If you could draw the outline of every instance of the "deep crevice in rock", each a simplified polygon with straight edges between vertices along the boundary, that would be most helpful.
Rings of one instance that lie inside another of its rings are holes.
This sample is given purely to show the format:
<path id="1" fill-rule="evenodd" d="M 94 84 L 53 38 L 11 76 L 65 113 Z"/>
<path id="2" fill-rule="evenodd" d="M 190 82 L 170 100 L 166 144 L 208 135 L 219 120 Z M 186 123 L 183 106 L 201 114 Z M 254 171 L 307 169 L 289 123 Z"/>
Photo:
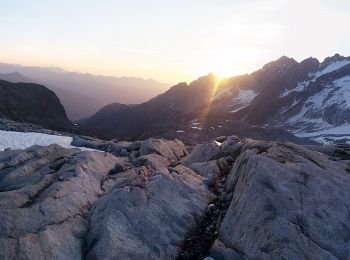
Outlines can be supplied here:
<path id="1" fill-rule="evenodd" d="M 225 216 L 232 199 L 232 197 L 225 192 L 223 187 L 228 173 L 221 172 L 220 176 L 218 176 L 212 188 L 212 192 L 216 195 L 217 198 L 209 204 L 204 215 L 203 219 L 195 229 L 188 235 L 182 248 L 182 250 L 177 258 L 179 260 L 191 259 L 196 260 L 196 259 L 201 260 L 207 256 L 214 242 L 217 238 L 220 227 Z"/>

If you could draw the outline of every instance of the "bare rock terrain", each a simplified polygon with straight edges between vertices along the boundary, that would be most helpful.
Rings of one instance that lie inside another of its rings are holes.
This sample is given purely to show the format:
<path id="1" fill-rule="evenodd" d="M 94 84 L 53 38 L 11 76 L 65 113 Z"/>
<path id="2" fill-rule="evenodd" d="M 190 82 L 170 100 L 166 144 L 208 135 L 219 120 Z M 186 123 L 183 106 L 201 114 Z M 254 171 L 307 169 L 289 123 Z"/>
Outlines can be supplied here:
<path id="1" fill-rule="evenodd" d="M 288 143 L 251 140 L 230 136 L 217 138 L 211 142 L 198 144 L 194 147 L 186 147 L 180 140 L 151 139 L 135 142 L 107 141 L 78 137 L 74 141 L 103 151 L 82 151 L 78 149 L 66 149 L 56 145 L 34 146 L 24 150 L 7 150 L 0 153 L 0 259 L 205 259 L 278 259 L 348 259 L 350 255 L 350 150 L 347 145 L 327 146 L 304 146 Z"/>

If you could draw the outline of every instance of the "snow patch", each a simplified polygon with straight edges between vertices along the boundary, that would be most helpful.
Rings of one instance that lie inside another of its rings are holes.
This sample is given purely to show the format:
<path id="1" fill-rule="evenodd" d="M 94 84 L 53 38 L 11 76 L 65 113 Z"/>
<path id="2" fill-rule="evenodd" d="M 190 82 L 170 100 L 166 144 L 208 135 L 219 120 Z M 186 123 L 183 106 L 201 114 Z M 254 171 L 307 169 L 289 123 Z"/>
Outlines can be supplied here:
<path id="1" fill-rule="evenodd" d="M 337 61 L 331 64 L 325 68 L 321 71 L 316 72 L 314 75 L 313 81 L 314 81 L 321 76 L 326 74 L 337 70 L 349 64 L 350 64 L 350 61 L 348 60 L 345 60 L 341 61 Z"/>
<path id="2" fill-rule="evenodd" d="M 38 145 L 45 146 L 52 144 L 57 144 L 63 147 L 68 148 L 77 148 L 83 150 L 87 150 L 92 151 L 93 149 L 72 146 L 71 143 L 73 139 L 72 137 L 64 136 L 52 135 L 34 132 L 22 132 L 6 131 L 0 130 L 0 152 L 7 148 L 11 148 L 12 150 L 19 149 L 25 149 L 30 147 L 34 145 Z"/>
<path id="3" fill-rule="evenodd" d="M 252 90 L 239 90 L 239 92 L 238 96 L 233 99 L 234 102 L 246 103 L 250 103 L 258 94 Z"/>
<path id="4" fill-rule="evenodd" d="M 222 145 L 223 144 L 217 141 L 213 141 L 219 146 L 220 146 Z"/>
<path id="5" fill-rule="evenodd" d="M 232 89 L 230 88 L 224 88 L 226 89 L 222 89 L 218 91 L 212 99 L 215 100 L 220 99 L 224 97 L 226 97 L 232 95 Z"/>

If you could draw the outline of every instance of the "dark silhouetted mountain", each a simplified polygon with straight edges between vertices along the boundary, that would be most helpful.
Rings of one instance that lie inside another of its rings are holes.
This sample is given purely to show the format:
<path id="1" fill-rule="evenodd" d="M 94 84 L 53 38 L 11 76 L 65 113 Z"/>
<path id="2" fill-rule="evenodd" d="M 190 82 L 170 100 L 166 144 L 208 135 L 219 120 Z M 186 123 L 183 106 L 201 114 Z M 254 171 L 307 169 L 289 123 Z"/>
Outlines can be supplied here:
<path id="1" fill-rule="evenodd" d="M 85 120 L 81 120 L 79 124 L 89 127 L 98 127 L 112 136 L 124 137 L 139 136 L 146 132 L 154 124 L 167 125 L 178 121 L 185 112 L 195 110 L 201 105 L 209 100 L 213 93 L 214 88 L 217 83 L 217 79 L 212 73 L 207 76 L 200 78 L 189 85 L 182 83 L 174 86 L 164 93 L 142 104 L 138 105 L 130 106 L 118 104 L 112 104 L 105 107 L 90 118 Z"/>
<path id="2" fill-rule="evenodd" d="M 0 63 L 0 73 L 10 73 L 17 72 L 26 78 L 33 79 L 29 82 L 39 83 L 56 92 L 65 108 L 70 119 L 75 120 L 93 115 L 96 112 L 104 106 L 114 102 L 129 104 L 135 104 L 144 102 L 163 92 L 168 89 L 169 85 L 152 80 L 146 80 L 141 78 L 101 76 L 66 71 L 58 68 L 34 67 L 28 67 L 12 64 Z M 71 92 L 63 92 L 67 90 Z"/>
<path id="3" fill-rule="evenodd" d="M 20 122 L 32 123 L 47 128 L 57 130 L 70 130 L 74 125 L 68 120 L 64 108 L 57 97 L 54 92 L 41 85 L 30 83 L 11 83 L 7 81 L 0 80 L 0 117 L 9 119 Z"/>
<path id="4" fill-rule="evenodd" d="M 51 86 L 46 86 L 50 89 L 56 93 L 64 107 L 67 112 L 68 117 L 72 120 L 76 120 L 85 117 L 93 115 L 93 114 L 104 106 L 104 104 L 98 102 L 94 99 L 83 94 L 78 93 L 70 90 Z M 24 76 L 17 72 L 13 72 L 15 73 L 0 74 L 0 79 L 14 83 L 24 82 L 27 83 L 34 83 L 41 84 L 33 79 Z"/>

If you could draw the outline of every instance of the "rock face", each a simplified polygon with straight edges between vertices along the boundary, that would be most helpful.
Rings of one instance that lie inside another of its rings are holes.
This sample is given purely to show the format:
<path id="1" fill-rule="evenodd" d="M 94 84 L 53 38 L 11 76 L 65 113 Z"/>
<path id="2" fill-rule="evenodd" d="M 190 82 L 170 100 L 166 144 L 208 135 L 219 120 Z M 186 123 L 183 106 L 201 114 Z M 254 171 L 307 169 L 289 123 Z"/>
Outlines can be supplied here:
<path id="1" fill-rule="evenodd" d="M 68 150 L 55 145 L 45 147 L 33 147 L 23 151 L 12 151 L 1 153 L 0 173 L 1 177 L 0 188 L 1 203 L 0 224 L 0 241 L 1 255 L 3 259 L 76 259 L 81 257 L 84 243 L 84 234 L 87 228 L 87 223 L 84 217 L 90 206 L 103 192 L 101 185 L 104 179 L 115 165 L 117 158 L 110 154 L 97 152 L 79 152 L 79 150 Z"/>
<path id="2" fill-rule="evenodd" d="M 349 253 L 350 219 L 349 221 L 350 176 L 343 164 L 332 161 L 320 154 L 290 143 L 275 143 L 251 141 L 247 140 L 243 148 L 243 151 L 234 165 L 226 184 L 226 193 L 233 192 L 233 199 L 219 231 L 219 236 L 212 248 L 211 255 L 216 259 L 279 259 L 283 258 L 288 259 L 349 259 Z"/>
<path id="3" fill-rule="evenodd" d="M 188 155 L 188 153 L 185 146 L 181 141 L 177 140 L 171 141 L 163 139 L 149 139 L 143 142 L 142 143 L 140 149 L 140 155 L 145 155 L 149 154 L 154 153 L 158 154 L 166 158 L 171 161 L 174 161 L 179 160 L 187 155 Z"/>
<path id="4" fill-rule="evenodd" d="M 65 130 L 73 128 L 73 124 L 68 119 L 65 110 L 55 93 L 41 85 L 29 83 L 12 83 L 0 80 L 0 117 L 20 122 L 33 123 L 49 129 L 60 130 Z"/>
<path id="5" fill-rule="evenodd" d="M 225 156 L 233 156 L 235 159 L 239 155 L 242 145 L 241 140 L 236 136 L 230 136 L 221 143 L 217 141 L 213 141 L 209 143 L 204 143 L 196 145 L 190 155 L 181 161 L 186 165 L 188 165 L 193 163 L 204 162 L 221 158 Z"/>
<path id="6" fill-rule="evenodd" d="M 130 172 L 126 172 L 118 176 L 111 192 L 96 202 L 91 211 L 89 232 L 87 236 L 87 259 L 113 259 L 116 255 L 120 259 L 175 259 L 181 249 L 184 238 L 189 230 L 193 228 L 200 219 L 213 196 L 199 177 L 188 169 L 186 170 L 180 167 L 176 167 L 167 173 L 153 173 L 144 168 L 135 169 Z"/>
<path id="7" fill-rule="evenodd" d="M 104 141 L 86 138 L 80 141 L 111 152 L 83 152 L 78 149 L 66 149 L 53 144 L 46 147 L 34 146 L 25 150 L 7 150 L 0 153 L 0 259 L 204 259 L 289 259 L 350 259 L 350 149 L 349 145 L 325 146 L 301 146 L 291 143 L 280 143 L 247 139 L 242 140 L 234 136 L 219 138 L 211 142 L 197 145 L 190 154 L 180 140 L 151 139 L 136 142 Z M 120 155 L 122 148 L 127 152 Z"/>
<path id="8" fill-rule="evenodd" d="M 185 156 L 186 148 L 180 141 L 150 140 L 145 141 L 144 147 L 152 147 L 148 154 L 139 156 L 141 143 L 117 142 L 119 146 L 123 145 L 138 154 L 128 157 L 118 157 L 106 152 L 82 152 L 78 149 L 66 149 L 53 144 L 46 147 L 34 146 L 25 150 L 8 150 L 0 153 L 0 259 L 110 259 L 117 255 L 122 259 L 144 258 L 149 259 L 169 259 L 176 258 L 188 233 L 200 222 L 207 206 L 214 197 L 202 178 L 190 169 L 182 165 L 170 167 L 170 160 L 176 165 L 177 157 Z M 169 157 L 164 157 L 158 153 Z"/>

